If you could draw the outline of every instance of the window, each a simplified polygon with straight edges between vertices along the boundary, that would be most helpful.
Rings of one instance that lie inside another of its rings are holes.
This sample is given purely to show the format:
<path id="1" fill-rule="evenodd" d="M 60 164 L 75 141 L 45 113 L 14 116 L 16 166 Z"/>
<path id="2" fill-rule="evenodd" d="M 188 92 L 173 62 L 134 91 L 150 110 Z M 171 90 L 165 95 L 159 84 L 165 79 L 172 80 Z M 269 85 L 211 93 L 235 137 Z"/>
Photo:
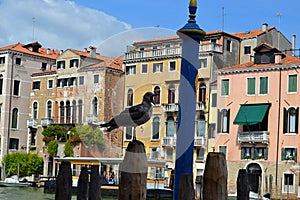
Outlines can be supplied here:
<path id="1" fill-rule="evenodd" d="M 163 63 L 162 62 L 160 63 L 153 63 L 153 73 L 162 72 L 163 70 Z"/>
<path id="2" fill-rule="evenodd" d="M 229 79 L 222 79 L 221 82 L 221 96 L 228 96 L 229 94 Z"/>
<path id="3" fill-rule="evenodd" d="M 283 182 L 283 192 L 286 193 L 294 193 L 295 191 L 294 184 L 295 186 L 294 174 L 290 173 L 284 173 Z"/>
<path id="4" fill-rule="evenodd" d="M 176 61 L 170 61 L 169 64 L 169 71 L 175 71 L 176 69 Z"/>
<path id="5" fill-rule="evenodd" d="M 175 102 L 175 88 L 172 84 L 168 90 L 168 104 L 174 104 Z"/>
<path id="6" fill-rule="evenodd" d="M 171 148 L 167 148 L 166 151 L 166 160 L 173 160 L 173 149 Z"/>
<path id="7" fill-rule="evenodd" d="M 72 123 L 76 123 L 77 117 L 77 107 L 76 102 L 74 99 L 72 102 Z"/>
<path id="8" fill-rule="evenodd" d="M 157 140 L 159 139 L 160 125 L 160 119 L 159 117 L 155 117 L 153 118 L 152 127 L 152 140 Z"/>
<path id="9" fill-rule="evenodd" d="M 268 158 L 268 148 L 266 147 L 241 147 L 241 159 L 251 159 L 253 160 L 258 159 L 262 159 L 267 160 Z"/>
<path id="10" fill-rule="evenodd" d="M 231 48 L 232 44 L 232 41 L 231 40 L 227 40 L 226 43 L 226 51 L 231 52 L 232 46 Z"/>
<path id="11" fill-rule="evenodd" d="M 125 140 L 132 140 L 133 132 L 133 127 L 125 127 Z"/>
<path id="12" fill-rule="evenodd" d="M 212 123 L 208 125 L 208 139 L 215 138 L 216 134 L 216 124 L 214 123 Z"/>
<path id="13" fill-rule="evenodd" d="M 46 70 L 47 66 L 47 63 L 42 62 L 42 65 L 41 70 Z"/>
<path id="14" fill-rule="evenodd" d="M 257 78 L 247 78 L 247 95 L 255 95 L 255 91 L 256 85 L 255 87 L 256 79 Z"/>
<path id="15" fill-rule="evenodd" d="M 64 123 L 65 109 L 64 103 L 62 100 L 60 103 L 60 123 L 63 124 Z"/>
<path id="16" fill-rule="evenodd" d="M 84 85 L 84 76 L 79 76 L 79 85 Z"/>
<path id="17" fill-rule="evenodd" d="M 205 117 L 204 115 L 200 115 L 197 121 L 197 125 L 196 128 L 197 126 L 196 136 L 199 137 L 205 137 L 206 129 L 206 124 Z"/>
<path id="18" fill-rule="evenodd" d="M 159 105 L 160 103 L 160 87 L 158 86 L 157 85 L 154 89 L 154 95 L 155 93 L 154 99 L 154 103 L 155 105 Z"/>
<path id="19" fill-rule="evenodd" d="M 18 109 L 16 108 L 14 108 L 12 112 L 12 121 L 11 128 L 15 128 L 16 129 L 18 125 Z"/>
<path id="20" fill-rule="evenodd" d="M 80 100 L 78 102 L 78 123 L 82 124 L 80 123 L 82 123 L 83 111 L 83 102 L 84 101 Z"/>
<path id="21" fill-rule="evenodd" d="M 36 131 L 37 130 L 33 129 L 31 131 L 30 141 L 30 145 L 31 145 L 35 146 L 36 144 Z"/>
<path id="22" fill-rule="evenodd" d="M 289 160 L 293 161 L 297 161 L 297 149 L 293 147 L 289 147 L 285 148 L 282 148 L 281 157 L 282 155 L 282 161 L 286 160 L 289 161 Z"/>
<path id="23" fill-rule="evenodd" d="M 223 109 L 222 111 L 218 110 L 218 133 L 229 133 L 229 125 L 230 123 L 229 124 L 230 119 L 229 121 L 230 113 L 230 109 L 226 110 L 228 109 Z"/>
<path id="24" fill-rule="evenodd" d="M 52 103 L 53 102 L 49 101 L 47 103 L 47 118 L 49 118 L 49 120 L 52 116 Z"/>
<path id="25" fill-rule="evenodd" d="M 97 74 L 95 75 L 94 76 L 94 84 L 98 84 L 99 82 L 99 75 Z"/>
<path id="26" fill-rule="evenodd" d="M 266 52 L 261 53 L 257 52 L 254 55 L 254 64 L 270 63 L 274 63 L 275 61 L 275 57 L 274 53 Z"/>
<path id="27" fill-rule="evenodd" d="M 66 123 L 70 123 L 71 115 L 71 110 L 70 101 L 66 101 L 66 109 L 65 107 L 66 111 Z"/>
<path id="28" fill-rule="evenodd" d="M 1 73 L 0 78 L 0 95 L 4 94 L 3 93 L 3 76 Z"/>
<path id="29" fill-rule="evenodd" d="M 70 62 L 70 67 L 69 65 L 70 68 L 77 67 L 78 67 L 79 61 L 78 59 L 71 59 Z"/>
<path id="30" fill-rule="evenodd" d="M 246 55 L 247 54 L 251 54 L 251 46 L 245 46 L 244 49 L 244 54 Z"/>
<path id="31" fill-rule="evenodd" d="M 290 107 L 289 109 L 284 108 L 284 117 L 283 122 L 284 120 L 283 132 L 286 133 L 298 133 L 298 124 L 299 112 L 299 108 Z"/>
<path id="32" fill-rule="evenodd" d="M 260 77 L 260 80 L 259 78 L 260 82 L 259 93 L 260 95 L 264 95 L 268 94 L 268 77 Z"/>
<path id="33" fill-rule="evenodd" d="M 288 78 L 288 93 L 293 93 L 297 92 L 297 88 L 298 84 L 297 81 L 298 83 L 297 78 L 297 74 L 293 74 L 295 75 L 289 75 Z"/>
<path id="34" fill-rule="evenodd" d="M 271 54 L 263 53 L 265 54 L 261 54 L 261 63 L 270 63 L 271 62 L 270 55 Z"/>
<path id="35" fill-rule="evenodd" d="M 198 98 L 199 102 L 205 105 L 206 101 L 206 85 L 205 83 L 201 83 L 199 86 L 199 94 Z"/>
<path id="36" fill-rule="evenodd" d="M 9 149 L 11 149 L 18 150 L 19 144 L 19 139 L 15 138 L 10 138 L 9 143 Z"/>
<path id="37" fill-rule="evenodd" d="M 35 102 L 33 104 L 32 114 L 32 118 L 35 119 L 39 118 L 38 117 L 37 114 L 38 116 L 38 104 L 39 103 Z"/>
<path id="38" fill-rule="evenodd" d="M 169 137 L 174 137 L 175 129 L 175 124 L 173 116 L 169 116 L 167 119 L 166 132 L 166 136 Z"/>
<path id="39" fill-rule="evenodd" d="M 215 93 L 214 92 L 211 96 L 211 107 L 216 107 L 217 105 L 217 94 Z"/>
<path id="40" fill-rule="evenodd" d="M 133 104 L 133 90 L 132 89 L 128 89 L 127 96 L 127 106 L 132 106 Z"/>
<path id="41" fill-rule="evenodd" d="M 48 79 L 48 87 L 47 85 L 48 89 L 53 89 L 54 84 L 54 80 L 50 79 L 49 81 Z"/>
<path id="42" fill-rule="evenodd" d="M 126 66 L 126 75 L 132 75 L 136 74 L 136 66 L 134 65 L 130 65 L 132 66 Z"/>
<path id="43" fill-rule="evenodd" d="M 0 64 L 5 64 L 5 57 L 0 57 Z"/>
<path id="44" fill-rule="evenodd" d="M 196 160 L 204 160 L 204 156 L 205 150 L 204 148 L 197 148 L 196 151 Z"/>
<path id="45" fill-rule="evenodd" d="M 93 109 L 93 115 L 96 116 L 98 115 L 98 100 L 95 96 L 92 101 Z"/>
<path id="46" fill-rule="evenodd" d="M 203 58 L 205 59 L 199 59 L 199 69 L 206 68 L 207 68 L 207 58 Z"/>
<path id="47" fill-rule="evenodd" d="M 219 152 L 224 154 L 226 159 L 227 157 L 227 146 L 219 146 L 219 151 L 218 149 Z"/>
<path id="48" fill-rule="evenodd" d="M 65 69 L 65 61 L 57 61 L 57 69 Z"/>
<path id="49" fill-rule="evenodd" d="M 40 81 L 33 81 L 32 86 L 32 90 L 39 90 L 40 88 Z"/>
<path id="50" fill-rule="evenodd" d="M 142 64 L 141 69 L 141 73 L 143 74 L 147 74 L 148 72 L 148 64 Z"/>
<path id="51" fill-rule="evenodd" d="M 18 80 L 14 80 L 14 86 L 13 91 L 13 95 L 18 96 L 19 96 L 20 81 Z"/>
<path id="52" fill-rule="evenodd" d="M 18 56 L 15 60 L 15 64 L 20 65 L 21 65 L 21 58 L 18 58 Z"/>

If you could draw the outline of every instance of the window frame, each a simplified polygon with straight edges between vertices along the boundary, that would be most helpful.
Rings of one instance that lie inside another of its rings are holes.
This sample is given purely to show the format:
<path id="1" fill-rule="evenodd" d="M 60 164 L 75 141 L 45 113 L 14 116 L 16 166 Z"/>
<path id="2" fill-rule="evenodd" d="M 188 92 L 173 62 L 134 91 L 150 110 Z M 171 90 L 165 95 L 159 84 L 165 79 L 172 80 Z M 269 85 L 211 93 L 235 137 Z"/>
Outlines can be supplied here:
<path id="1" fill-rule="evenodd" d="M 161 120 L 159 116 L 154 116 L 152 120 L 152 128 L 151 141 L 159 141 L 160 139 L 160 130 Z M 153 136 L 158 135 L 155 137 Z M 157 122 L 156 120 L 157 118 Z"/>
<path id="2" fill-rule="evenodd" d="M 153 73 L 162 73 L 163 71 L 163 62 L 157 62 L 153 63 Z"/>
<path id="3" fill-rule="evenodd" d="M 207 62 L 207 58 L 203 58 L 199 59 L 199 64 L 198 69 L 206 69 L 208 66 Z"/>
<path id="4" fill-rule="evenodd" d="M 170 62 L 169 60 L 169 72 L 173 72 L 176 71 L 176 61 L 175 60 L 171 60 Z M 174 65 L 174 66 L 171 65 L 175 64 Z"/>
<path id="5" fill-rule="evenodd" d="M 125 66 L 125 74 L 128 75 L 135 75 L 136 73 L 136 65 L 127 65 L 129 66 Z"/>
<path id="6" fill-rule="evenodd" d="M 54 79 L 48 79 L 47 84 L 47 89 L 53 89 L 54 87 Z M 49 83 L 52 82 L 51 84 Z M 52 87 L 51 85 L 52 83 Z"/>
<path id="7" fill-rule="evenodd" d="M 94 74 L 93 77 L 93 84 L 99 84 L 100 80 L 100 75 L 98 74 Z"/>
<path id="8" fill-rule="evenodd" d="M 267 76 L 260 76 L 259 79 L 259 94 L 260 96 L 264 96 L 268 95 L 269 91 L 269 77 Z M 262 79 L 265 78 L 266 78 L 266 82 L 267 80 L 266 85 L 266 89 L 265 87 L 266 92 L 264 94 L 263 92 L 265 91 L 261 91 L 265 88 L 262 88 Z"/>
<path id="9" fill-rule="evenodd" d="M 36 81 L 32 81 L 32 90 L 40 90 L 41 82 L 40 80 L 34 80 Z"/>
<path id="10" fill-rule="evenodd" d="M 287 93 L 289 94 L 293 94 L 298 93 L 298 75 L 296 74 L 290 74 L 288 75 L 288 79 L 287 82 L 288 80 L 287 86 L 288 84 Z M 296 91 L 291 91 L 291 87 L 292 87 L 290 84 L 290 77 L 294 76 L 292 77 L 296 76 L 296 82 L 294 87 L 296 87 L 295 90 Z"/>
<path id="11" fill-rule="evenodd" d="M 290 172 L 283 172 L 282 187 L 282 192 L 285 193 L 291 193 L 291 194 L 295 193 L 295 185 L 296 181 L 295 174 Z M 293 181 L 292 185 L 288 185 L 286 185 L 287 179 L 286 181 L 286 176 L 284 175 L 288 175 L 293 177 L 292 183 Z M 288 186 L 288 190 L 287 187 L 287 186 Z"/>
<path id="12" fill-rule="evenodd" d="M 224 97 L 228 97 L 230 94 L 230 79 L 228 78 L 224 78 L 222 79 L 221 80 L 221 85 L 220 83 L 221 87 L 221 96 Z M 229 82 L 226 84 L 228 84 L 227 87 L 229 88 L 224 88 L 225 81 Z"/>
<path id="13" fill-rule="evenodd" d="M 65 69 L 66 65 L 66 60 L 59 60 L 56 62 L 56 66 L 57 70 L 60 70 Z"/>
<path id="14" fill-rule="evenodd" d="M 141 74 L 148 74 L 148 64 L 146 63 L 142 63 L 141 66 Z M 145 73 L 143 69 L 144 69 L 145 66 L 146 68 Z"/>
<path id="15" fill-rule="evenodd" d="M 251 46 L 244 46 L 244 55 L 250 55 L 251 53 Z"/>
<path id="16" fill-rule="evenodd" d="M 256 94 L 256 77 L 247 77 L 247 82 L 246 86 L 247 96 L 255 96 Z M 254 79 L 254 87 L 253 85 L 254 91 L 253 92 L 255 93 L 250 93 L 249 90 L 250 92 L 250 88 L 248 88 L 252 86 L 250 85 L 249 87 L 250 82 L 249 84 L 249 81 L 252 80 Z"/>
<path id="17" fill-rule="evenodd" d="M 18 97 L 20 96 L 20 91 L 21 81 L 19 80 L 14 80 L 13 85 L 13 96 Z"/>
<path id="18" fill-rule="evenodd" d="M 83 76 L 79 76 L 78 79 L 78 85 L 84 85 L 85 79 L 84 81 L 85 77 Z"/>

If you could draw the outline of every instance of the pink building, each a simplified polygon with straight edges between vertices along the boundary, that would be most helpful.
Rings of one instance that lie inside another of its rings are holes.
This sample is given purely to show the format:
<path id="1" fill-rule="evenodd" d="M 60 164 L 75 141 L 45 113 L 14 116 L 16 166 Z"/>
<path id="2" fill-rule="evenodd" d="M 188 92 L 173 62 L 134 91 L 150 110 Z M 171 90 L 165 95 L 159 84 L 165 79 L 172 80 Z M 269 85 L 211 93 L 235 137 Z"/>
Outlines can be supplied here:
<path id="1" fill-rule="evenodd" d="M 300 165 L 296 164 L 300 161 L 300 156 L 297 156 L 297 151 L 300 147 L 299 133 L 299 109 L 300 105 L 299 84 L 300 58 L 284 54 L 275 48 L 265 43 L 262 43 L 256 47 L 253 61 L 243 64 L 229 67 L 219 70 L 218 83 L 218 124 L 215 148 L 215 151 L 224 152 L 227 158 L 228 178 L 228 193 L 236 193 L 236 182 L 239 169 L 246 169 L 249 175 L 249 185 L 251 191 L 262 194 L 271 193 L 272 197 L 279 197 L 282 191 L 283 197 L 295 198 L 300 196 L 299 185 Z"/>

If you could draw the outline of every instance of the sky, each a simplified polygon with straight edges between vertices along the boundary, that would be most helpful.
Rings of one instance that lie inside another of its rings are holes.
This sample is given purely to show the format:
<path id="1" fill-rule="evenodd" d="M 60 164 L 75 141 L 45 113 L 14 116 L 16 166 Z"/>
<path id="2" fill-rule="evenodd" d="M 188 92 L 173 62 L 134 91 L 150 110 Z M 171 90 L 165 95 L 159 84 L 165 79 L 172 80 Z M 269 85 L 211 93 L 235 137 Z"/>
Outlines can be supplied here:
<path id="1" fill-rule="evenodd" d="M 127 47 L 136 41 L 153 38 L 171 36 L 176 35 L 176 31 L 185 25 L 188 19 L 188 10 L 189 0 L 72 0 L 0 0 L 0 47 L 14 44 L 19 42 L 25 44 L 35 41 L 38 41 L 43 47 L 60 50 L 64 50 L 70 48 L 82 50 L 86 47 L 93 46 L 97 47 L 97 52 L 103 55 L 115 57 L 124 54 Z M 240 0 L 197 0 L 198 7 L 196 20 L 198 25 L 205 31 L 223 30 L 229 33 L 261 29 L 262 24 L 266 23 L 270 26 L 274 26 L 286 36 L 289 41 L 291 41 L 292 35 L 296 34 L 296 45 L 299 49 L 300 25 L 299 26 L 300 18 L 299 12 L 300 4 L 300 0 L 252 0 L 248 1 Z"/>

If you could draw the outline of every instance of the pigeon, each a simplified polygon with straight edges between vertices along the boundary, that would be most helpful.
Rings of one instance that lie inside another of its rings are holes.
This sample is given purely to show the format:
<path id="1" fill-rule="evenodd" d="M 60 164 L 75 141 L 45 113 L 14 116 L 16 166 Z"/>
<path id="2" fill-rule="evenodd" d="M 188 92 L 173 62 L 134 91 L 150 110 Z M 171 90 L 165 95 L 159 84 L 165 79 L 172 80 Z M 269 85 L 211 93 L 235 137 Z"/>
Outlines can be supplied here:
<path id="1" fill-rule="evenodd" d="M 108 122 L 103 124 L 100 124 L 100 127 L 107 127 L 107 132 L 109 132 L 117 128 L 122 126 L 125 127 L 134 127 L 134 128 L 147 122 L 150 118 L 152 114 L 153 107 L 154 101 L 153 97 L 157 95 L 151 92 L 148 92 L 144 94 L 142 102 L 140 104 L 127 108 L 118 115 L 113 118 Z"/>

